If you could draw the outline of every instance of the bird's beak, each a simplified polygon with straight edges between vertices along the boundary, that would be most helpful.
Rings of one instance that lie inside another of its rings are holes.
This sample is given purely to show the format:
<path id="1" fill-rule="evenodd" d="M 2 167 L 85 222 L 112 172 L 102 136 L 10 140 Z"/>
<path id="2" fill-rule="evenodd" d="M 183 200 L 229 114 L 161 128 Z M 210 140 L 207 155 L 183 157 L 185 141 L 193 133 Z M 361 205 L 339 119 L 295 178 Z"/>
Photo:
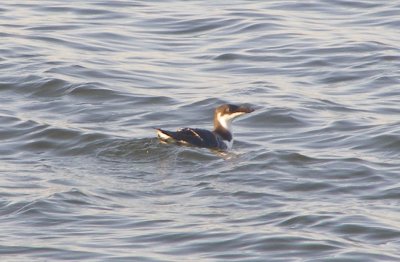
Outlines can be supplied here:
<path id="1" fill-rule="evenodd" d="M 246 113 L 250 113 L 256 110 L 254 109 L 249 106 L 248 106 L 243 105 L 239 107 L 237 111 L 238 112 Z"/>

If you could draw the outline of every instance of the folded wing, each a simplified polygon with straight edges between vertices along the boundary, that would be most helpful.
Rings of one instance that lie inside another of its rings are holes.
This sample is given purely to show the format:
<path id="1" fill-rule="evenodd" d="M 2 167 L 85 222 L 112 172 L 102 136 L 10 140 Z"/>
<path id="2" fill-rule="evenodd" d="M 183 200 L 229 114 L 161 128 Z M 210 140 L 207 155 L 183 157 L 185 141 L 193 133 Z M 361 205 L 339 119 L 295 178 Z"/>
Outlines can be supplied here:
<path id="1" fill-rule="evenodd" d="M 216 134 L 210 131 L 202 129 L 188 128 L 184 128 L 174 132 L 161 129 L 157 129 L 158 133 L 158 137 L 162 140 L 166 142 L 173 142 L 201 147 L 212 148 L 224 148 L 225 144 L 221 140 Z"/>

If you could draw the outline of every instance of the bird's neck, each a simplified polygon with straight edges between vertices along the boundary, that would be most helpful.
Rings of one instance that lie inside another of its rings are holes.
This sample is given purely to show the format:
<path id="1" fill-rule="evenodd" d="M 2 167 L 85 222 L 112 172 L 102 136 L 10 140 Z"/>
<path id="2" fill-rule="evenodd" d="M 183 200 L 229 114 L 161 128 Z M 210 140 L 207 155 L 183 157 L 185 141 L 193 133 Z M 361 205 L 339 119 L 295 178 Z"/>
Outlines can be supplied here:
<path id="1" fill-rule="evenodd" d="M 223 117 L 222 117 L 216 113 L 214 117 L 214 132 L 223 138 L 224 140 L 231 141 L 233 137 L 232 138 L 231 126 L 231 122 L 230 120 Z"/>

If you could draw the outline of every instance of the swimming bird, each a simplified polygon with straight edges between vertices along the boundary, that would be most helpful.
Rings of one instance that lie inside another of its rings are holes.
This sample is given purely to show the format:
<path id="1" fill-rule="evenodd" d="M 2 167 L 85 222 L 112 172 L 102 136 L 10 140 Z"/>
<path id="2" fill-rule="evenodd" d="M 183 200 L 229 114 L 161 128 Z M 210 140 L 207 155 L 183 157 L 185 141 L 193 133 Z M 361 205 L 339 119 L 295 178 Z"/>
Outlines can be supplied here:
<path id="1" fill-rule="evenodd" d="M 196 128 L 182 128 L 176 131 L 172 131 L 164 130 L 160 128 L 156 128 L 158 137 L 162 142 L 169 143 L 175 143 L 184 145 L 188 145 L 206 148 L 224 150 L 228 150 L 232 148 L 233 140 L 232 125 L 232 121 L 237 117 L 254 111 L 254 109 L 243 105 L 239 106 L 230 104 L 225 104 L 216 108 L 214 114 L 214 130 L 210 131 Z"/>

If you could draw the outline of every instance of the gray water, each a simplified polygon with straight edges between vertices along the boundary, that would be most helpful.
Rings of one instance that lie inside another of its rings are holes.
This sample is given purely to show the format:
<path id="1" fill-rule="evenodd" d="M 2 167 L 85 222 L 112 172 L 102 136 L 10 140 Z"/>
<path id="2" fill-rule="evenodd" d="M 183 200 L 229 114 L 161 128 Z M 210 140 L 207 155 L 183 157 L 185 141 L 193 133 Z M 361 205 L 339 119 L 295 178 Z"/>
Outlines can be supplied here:
<path id="1" fill-rule="evenodd" d="M 400 261 L 400 1 L 317 0 L 313 1 L 48 1 L 3 1 L 0 7 L 0 257 L 1 261 L 378 261 Z M 213 108 L 228 103 L 248 103 L 258 109 L 234 123 L 235 141 L 233 150 L 225 154 L 202 149 L 160 144 L 155 136 L 154 127 L 173 129 L 186 126 L 212 129 Z"/>

